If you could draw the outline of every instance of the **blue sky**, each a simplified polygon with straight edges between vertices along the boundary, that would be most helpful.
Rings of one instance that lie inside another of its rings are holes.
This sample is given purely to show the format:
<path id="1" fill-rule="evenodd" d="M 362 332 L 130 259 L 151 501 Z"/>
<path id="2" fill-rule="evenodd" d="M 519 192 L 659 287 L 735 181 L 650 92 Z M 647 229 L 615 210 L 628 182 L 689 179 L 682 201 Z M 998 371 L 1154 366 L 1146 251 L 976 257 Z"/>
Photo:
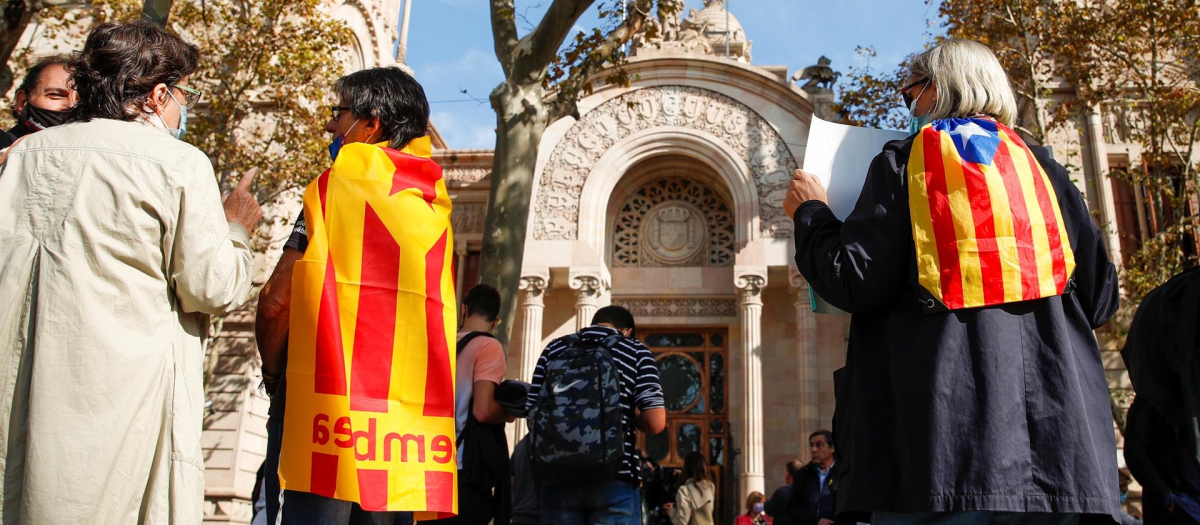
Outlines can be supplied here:
<path id="1" fill-rule="evenodd" d="M 920 0 L 728 0 L 732 14 L 739 19 L 753 45 L 753 63 L 757 65 L 787 65 L 790 71 L 816 63 L 819 56 L 826 55 L 840 72 L 865 61 L 855 54 L 856 46 L 874 46 L 879 54 L 870 65 L 890 70 L 912 51 L 920 50 L 939 30 L 935 19 L 938 4 Z M 414 0 L 407 56 L 431 103 L 433 121 L 452 148 L 494 148 L 494 113 L 486 102 L 488 94 L 504 77 L 493 52 L 487 0 Z M 534 24 L 551 0 L 516 0 L 517 10 Z M 703 8 L 703 0 L 686 0 L 687 8 Z M 578 26 L 590 28 L 596 17 L 588 15 Z M 529 25 L 520 21 L 520 31 L 528 31 Z"/>

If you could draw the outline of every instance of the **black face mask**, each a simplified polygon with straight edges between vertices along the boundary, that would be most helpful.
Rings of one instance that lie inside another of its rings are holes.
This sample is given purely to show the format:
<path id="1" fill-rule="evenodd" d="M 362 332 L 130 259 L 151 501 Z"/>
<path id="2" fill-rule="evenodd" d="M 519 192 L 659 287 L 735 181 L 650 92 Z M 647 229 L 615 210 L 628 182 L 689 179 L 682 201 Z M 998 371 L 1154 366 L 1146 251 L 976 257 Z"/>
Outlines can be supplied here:
<path id="1" fill-rule="evenodd" d="M 21 117 L 21 122 L 27 126 L 38 131 L 65 123 L 68 118 L 68 112 L 52 110 L 36 107 L 31 103 L 27 103 Z"/>

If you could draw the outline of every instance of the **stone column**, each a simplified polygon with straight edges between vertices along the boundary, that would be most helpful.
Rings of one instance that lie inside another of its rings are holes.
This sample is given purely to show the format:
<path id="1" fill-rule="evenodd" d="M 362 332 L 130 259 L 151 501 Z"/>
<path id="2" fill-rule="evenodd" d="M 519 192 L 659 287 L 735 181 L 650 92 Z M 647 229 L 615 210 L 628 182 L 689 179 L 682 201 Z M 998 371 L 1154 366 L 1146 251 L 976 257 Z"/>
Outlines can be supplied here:
<path id="1" fill-rule="evenodd" d="M 762 291 L 767 282 L 767 272 L 763 269 L 759 271 L 735 273 L 735 286 L 739 292 L 739 318 L 742 352 L 743 401 L 740 434 L 741 453 L 738 464 L 740 468 L 741 488 L 740 494 L 747 494 L 753 491 L 764 492 L 764 452 L 761 360 L 762 354 Z"/>
<path id="2" fill-rule="evenodd" d="M 809 284 L 795 268 L 790 268 L 789 278 L 796 318 L 796 327 L 795 338 L 797 361 L 797 387 L 799 434 L 802 441 L 800 449 L 803 454 L 807 447 L 806 436 L 817 429 L 820 424 L 819 389 L 818 377 L 816 316 L 812 309 Z"/>
<path id="3" fill-rule="evenodd" d="M 591 325 L 592 318 L 598 309 L 599 298 L 604 294 L 606 286 L 602 275 L 598 273 L 582 273 L 571 275 L 569 279 L 569 287 L 577 292 L 576 313 L 576 332 Z"/>
<path id="4" fill-rule="evenodd" d="M 519 283 L 523 321 L 521 328 L 521 362 L 519 379 L 528 382 L 532 381 L 533 374 L 542 349 L 543 317 L 545 304 L 544 296 L 548 287 L 548 275 L 529 275 L 522 277 Z M 513 444 L 518 441 L 528 432 L 527 419 L 520 418 L 515 421 Z"/>

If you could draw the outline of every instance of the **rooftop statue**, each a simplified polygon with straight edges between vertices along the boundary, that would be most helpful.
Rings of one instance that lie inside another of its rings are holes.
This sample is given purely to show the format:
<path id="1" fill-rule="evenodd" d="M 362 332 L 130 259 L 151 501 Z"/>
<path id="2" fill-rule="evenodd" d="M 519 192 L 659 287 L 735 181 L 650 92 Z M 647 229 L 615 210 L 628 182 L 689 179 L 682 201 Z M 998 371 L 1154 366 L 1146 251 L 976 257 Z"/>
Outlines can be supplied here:
<path id="1" fill-rule="evenodd" d="M 831 91 L 834 84 L 841 73 L 833 70 L 830 66 L 831 60 L 825 56 L 821 56 L 818 61 L 817 65 L 806 67 L 795 73 L 791 78 L 792 83 L 807 79 L 809 81 L 800 87 L 806 91 Z"/>

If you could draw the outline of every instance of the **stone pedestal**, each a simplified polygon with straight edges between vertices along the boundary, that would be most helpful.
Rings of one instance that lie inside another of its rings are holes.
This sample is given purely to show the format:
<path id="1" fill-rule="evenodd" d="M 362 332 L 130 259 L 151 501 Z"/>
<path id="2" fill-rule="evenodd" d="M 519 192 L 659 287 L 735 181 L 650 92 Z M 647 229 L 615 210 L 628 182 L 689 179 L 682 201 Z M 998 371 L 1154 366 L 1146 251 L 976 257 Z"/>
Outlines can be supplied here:
<path id="1" fill-rule="evenodd" d="M 742 416 L 740 424 L 740 443 L 741 453 L 738 464 L 740 470 L 741 486 L 740 494 L 744 495 L 754 491 L 764 492 L 764 453 L 763 430 L 762 379 L 761 363 L 762 355 L 762 291 L 767 282 L 767 274 L 763 271 L 735 273 L 735 285 L 739 292 L 739 315 L 742 367 Z"/>

